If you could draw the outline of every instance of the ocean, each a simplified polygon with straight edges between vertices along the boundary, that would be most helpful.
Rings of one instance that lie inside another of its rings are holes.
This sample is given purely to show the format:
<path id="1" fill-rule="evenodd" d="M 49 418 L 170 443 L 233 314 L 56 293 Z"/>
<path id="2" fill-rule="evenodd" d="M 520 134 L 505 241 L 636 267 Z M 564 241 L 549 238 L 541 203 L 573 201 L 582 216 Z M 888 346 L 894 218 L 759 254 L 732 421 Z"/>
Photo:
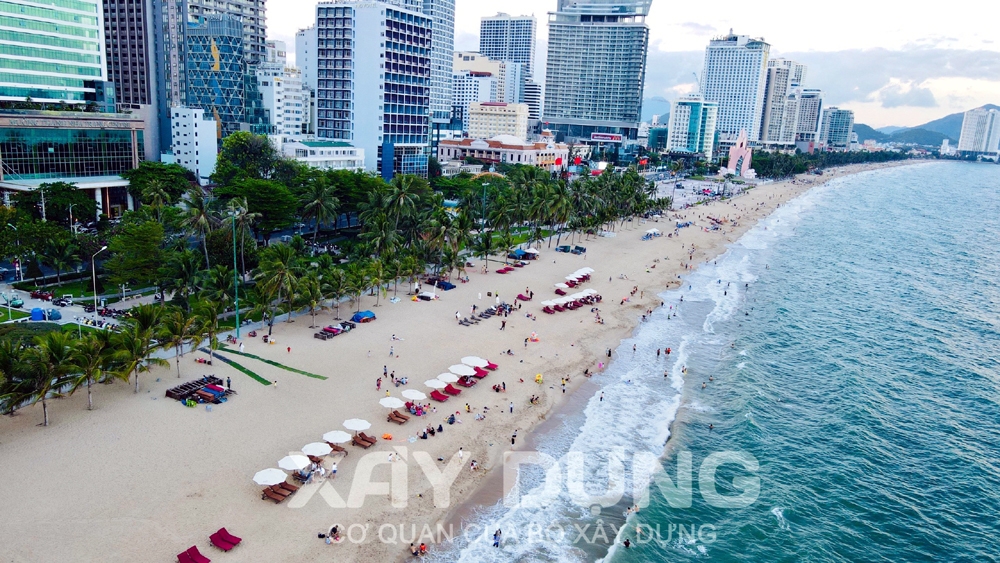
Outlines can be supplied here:
<path id="1" fill-rule="evenodd" d="M 467 521 L 469 533 L 433 556 L 434 561 L 490 562 L 805 561 L 1000 561 L 1000 168 L 988 165 L 935 162 L 868 172 L 831 181 L 786 204 L 743 236 L 725 254 L 685 277 L 683 287 L 661 294 L 666 304 L 619 346 L 607 371 L 593 378 L 574 409 L 562 409 L 550 427 L 533 441 L 543 463 L 523 463 L 517 486 L 502 503 L 479 510 Z M 503 530 L 501 548 L 492 547 L 493 530 Z M 657 358 L 656 350 L 670 347 L 671 355 Z"/>

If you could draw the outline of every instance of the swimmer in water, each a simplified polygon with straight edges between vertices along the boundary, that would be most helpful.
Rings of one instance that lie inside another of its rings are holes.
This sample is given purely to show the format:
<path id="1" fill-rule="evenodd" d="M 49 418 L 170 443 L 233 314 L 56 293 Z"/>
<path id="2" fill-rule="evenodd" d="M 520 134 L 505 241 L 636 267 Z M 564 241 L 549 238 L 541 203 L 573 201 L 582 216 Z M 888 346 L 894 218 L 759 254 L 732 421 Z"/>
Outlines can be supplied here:
<path id="1" fill-rule="evenodd" d="M 703 382 L 702 389 L 706 389 L 707 385 L 708 384 Z"/>

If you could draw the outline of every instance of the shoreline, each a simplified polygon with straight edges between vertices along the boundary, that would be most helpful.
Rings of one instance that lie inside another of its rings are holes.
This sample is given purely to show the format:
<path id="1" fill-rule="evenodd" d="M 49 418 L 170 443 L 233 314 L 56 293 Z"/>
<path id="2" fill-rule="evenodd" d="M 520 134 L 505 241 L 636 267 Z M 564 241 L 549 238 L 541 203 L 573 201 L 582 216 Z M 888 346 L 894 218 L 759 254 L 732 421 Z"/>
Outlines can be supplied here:
<path id="1" fill-rule="evenodd" d="M 24 507 L 24 512 L 0 518 L 12 560 L 70 560 L 101 553 L 104 561 L 131 561 L 175 554 L 195 543 L 205 552 L 207 535 L 222 525 L 245 539 L 246 546 L 225 556 L 232 561 L 286 560 L 319 561 L 334 556 L 343 561 L 408 560 L 407 542 L 378 542 L 379 525 L 431 527 L 450 521 L 489 500 L 489 483 L 499 475 L 499 461 L 516 428 L 519 449 L 545 437 L 547 425 L 559 424 L 562 413 L 586 403 L 591 382 L 582 375 L 637 329 L 642 312 L 659 305 L 658 293 L 679 285 L 678 276 L 719 255 L 777 206 L 818 185 L 843 176 L 912 162 L 855 165 L 783 182 L 765 182 L 737 198 L 670 213 L 659 224 L 672 232 L 675 218 L 709 224 L 704 215 L 737 219 L 719 232 L 683 228 L 679 237 L 639 241 L 648 224 L 638 219 L 618 228 L 616 238 L 581 238 L 573 243 L 589 247 L 587 256 L 558 255 L 543 242 L 541 259 L 506 276 L 469 271 L 470 281 L 428 303 L 375 301 L 366 295 L 359 308 L 375 310 L 380 320 L 327 342 L 313 340 L 309 314 L 274 324 L 274 346 L 246 339 L 246 353 L 329 379 L 319 381 L 245 356 L 221 353 L 279 386 L 264 387 L 225 363 L 203 368 L 188 355 L 181 359 L 182 378 L 178 380 L 173 365 L 140 376 L 140 393 L 133 396 L 130 385 L 116 384 L 95 387 L 95 412 L 84 411 L 85 395 L 49 402 L 52 427 L 37 429 L 40 405 L 0 419 L 0 470 L 13 471 L 32 466 L 45 497 L 9 485 L 0 487 L 11 506 Z M 356 416 L 373 422 L 369 435 L 393 434 L 366 452 L 346 444 L 351 454 L 341 461 L 333 489 L 343 500 L 353 497 L 352 483 L 366 454 L 381 458 L 369 470 L 372 483 L 387 482 L 395 466 L 384 458 L 392 451 L 425 451 L 431 458 L 457 459 L 458 448 L 465 450 L 447 507 L 434 505 L 432 488 L 412 455 L 406 458 L 408 497 L 406 508 L 394 508 L 385 494 L 362 497 L 363 506 L 332 508 L 317 484 L 295 494 L 304 506 L 263 502 L 251 476 Z M 477 355 L 501 365 L 485 382 L 444 404 L 432 403 L 440 411 L 400 426 L 384 422 L 386 410 L 377 404 L 387 389 L 375 390 L 375 381 L 385 369 L 410 378 L 409 386 L 396 388 L 384 382 L 394 397 L 405 388 L 430 392 L 421 384 L 468 355 Z M 597 270 L 589 284 L 605 297 L 599 307 L 606 324 L 596 324 L 585 310 L 544 315 L 538 302 L 554 297 L 552 284 L 585 265 Z M 211 410 L 185 408 L 163 396 L 165 389 L 207 373 L 232 378 L 239 395 Z M 455 326 L 454 311 L 468 313 L 472 304 L 487 308 L 497 291 L 507 301 L 530 286 L 536 297 L 509 316 L 504 332 L 495 318 L 471 327 Z M 370 527 L 366 542 L 328 547 L 315 536 L 333 523 Z M 430 440 L 408 441 L 424 423 L 439 424 L 456 410 L 463 421 Z M 58 542 L 45 542 L 39 522 L 70 531 Z M 97 485 L 76 488 L 64 478 L 67 466 Z M 477 413 L 488 407 L 489 425 L 474 421 L 463 406 L 468 402 Z M 316 315 L 317 325 L 333 322 L 333 310 Z M 618 304 L 634 285 L 641 287 L 629 304 Z M 104 480 L 112 454 L 117 478 Z M 570 381 L 564 397 L 557 379 L 569 375 Z M 143 535 L 142 547 L 118 539 Z M 521 344 L 531 332 L 538 332 L 539 343 Z M 358 306 L 345 303 L 339 316 L 346 317 Z M 492 393 L 490 386 L 504 382 L 506 394 Z M 481 472 L 468 470 L 470 458 L 480 461 Z M 528 405 L 529 396 L 539 394 L 541 405 Z M 545 385 L 534 384 L 535 373 L 544 373 Z M 510 348 L 515 356 L 499 355 Z"/>
<path id="2" fill-rule="evenodd" d="M 470 493 L 462 503 L 451 510 L 441 520 L 446 528 L 454 527 L 461 529 L 475 516 L 476 512 L 494 507 L 502 500 L 503 475 L 501 467 L 495 467 L 483 478 L 476 489 Z M 568 391 L 565 399 L 554 404 L 530 430 L 529 437 L 519 449 L 529 450 L 543 436 L 552 431 L 562 418 L 578 413 L 573 409 L 584 408 L 592 397 L 584 393 L 588 388 L 597 393 L 601 388 L 587 379 L 578 379 Z M 871 165 L 852 165 L 828 169 L 822 181 L 805 184 L 794 183 L 789 180 L 771 181 L 758 185 L 754 190 L 769 186 L 795 187 L 780 203 L 785 203 L 801 196 L 814 188 L 822 186 L 835 179 L 870 171 L 915 164 L 915 160 Z M 684 390 L 680 392 L 678 410 L 668 426 L 669 435 L 660 455 L 661 459 L 668 459 L 680 435 L 678 428 L 686 424 L 681 414 L 688 398 L 688 381 L 684 380 Z M 775 211 L 776 207 L 738 230 L 738 235 L 722 245 L 717 245 L 700 260 L 691 272 L 701 265 L 717 258 L 726 252 L 731 244 Z M 634 335 L 642 327 L 641 322 L 637 322 L 632 328 L 615 341 L 609 336 L 603 339 L 616 355 L 608 364 L 617 360 L 617 348 L 626 339 Z M 681 284 L 669 282 L 662 292 L 674 289 Z M 396 560 L 401 563 L 412 561 L 412 557 L 404 555 Z M 603 561 L 613 553 L 613 549 L 607 549 L 599 561 Z M 815 176 L 799 175 L 796 180 L 812 180 Z M 737 198 L 729 201 L 741 201 Z"/>

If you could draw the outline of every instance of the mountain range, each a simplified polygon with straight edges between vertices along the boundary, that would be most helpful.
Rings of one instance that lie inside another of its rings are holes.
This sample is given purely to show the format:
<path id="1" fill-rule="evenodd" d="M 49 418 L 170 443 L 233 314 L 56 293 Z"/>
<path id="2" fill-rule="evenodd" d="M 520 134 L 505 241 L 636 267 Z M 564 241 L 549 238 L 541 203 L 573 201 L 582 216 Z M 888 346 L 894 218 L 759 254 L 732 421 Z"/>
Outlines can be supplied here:
<path id="1" fill-rule="evenodd" d="M 889 142 L 912 143 L 934 146 L 938 146 L 946 138 L 950 140 L 951 144 L 955 145 L 960 137 L 964 113 L 954 113 L 933 121 L 912 128 L 889 126 L 875 129 L 863 124 L 855 124 L 854 132 L 858 133 L 859 141 L 870 139 L 879 142 Z M 988 104 L 983 108 L 1000 110 L 1000 106 Z"/>

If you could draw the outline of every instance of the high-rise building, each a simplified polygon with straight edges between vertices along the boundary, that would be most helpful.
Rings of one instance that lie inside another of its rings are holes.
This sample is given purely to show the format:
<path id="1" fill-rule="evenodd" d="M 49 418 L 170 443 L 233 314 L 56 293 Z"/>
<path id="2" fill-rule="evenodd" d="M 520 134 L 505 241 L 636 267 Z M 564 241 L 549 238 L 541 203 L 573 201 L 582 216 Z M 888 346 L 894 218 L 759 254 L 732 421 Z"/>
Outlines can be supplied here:
<path id="1" fill-rule="evenodd" d="M 244 122 L 247 69 L 244 60 L 243 26 L 238 18 L 228 15 L 204 16 L 201 23 L 186 25 L 185 86 L 184 98 L 188 107 L 203 109 L 217 120 L 221 138 L 240 129 L 240 124 Z"/>
<path id="2" fill-rule="evenodd" d="M 717 129 L 723 142 L 735 142 L 741 131 L 746 131 L 749 142 L 754 143 L 760 141 L 769 52 L 770 45 L 761 39 L 753 39 L 744 35 L 736 35 L 731 32 L 727 35 L 711 40 L 706 52 L 701 81 L 701 92 L 705 100 L 717 102 L 719 106 Z"/>
<path id="3" fill-rule="evenodd" d="M 798 103 L 798 115 L 796 127 L 796 142 L 814 142 L 818 140 L 823 110 L 823 91 L 815 89 L 799 89 L 797 93 Z"/>
<path id="4" fill-rule="evenodd" d="M 523 65 L 515 62 L 495 60 L 489 58 L 479 53 L 473 52 L 454 51 L 453 74 L 460 74 L 465 71 L 488 72 L 497 79 L 497 95 L 495 101 L 511 103 L 516 103 L 524 97 L 523 88 L 524 83 L 523 78 L 524 74 Z"/>
<path id="5" fill-rule="evenodd" d="M 303 139 L 303 125 L 308 119 L 309 92 L 303 87 L 300 70 L 276 62 L 258 64 L 255 69 L 255 76 L 263 107 L 267 110 L 268 121 L 272 128 L 272 134 L 278 137 L 281 143 Z"/>
<path id="6" fill-rule="evenodd" d="M 503 13 L 499 13 L 492 17 L 485 17 L 481 19 L 479 52 L 486 57 L 491 59 L 519 63 L 523 66 L 526 79 L 530 79 L 533 75 L 535 52 L 535 39 L 537 24 L 535 16 L 513 16 Z"/>
<path id="7" fill-rule="evenodd" d="M 265 43 L 265 56 L 263 60 L 259 61 L 261 63 L 278 64 L 283 66 L 287 66 L 287 51 L 285 42 L 277 40 L 267 40 Z"/>
<path id="8" fill-rule="evenodd" d="M 543 112 L 544 102 L 543 86 L 531 80 L 525 82 L 523 102 L 529 107 L 529 121 L 536 122 L 540 120 Z"/>
<path id="9" fill-rule="evenodd" d="M 854 119 L 854 112 L 850 110 L 843 110 L 836 107 L 831 107 L 823 110 L 820 132 L 820 142 L 825 143 L 827 150 L 849 150 L 853 131 Z"/>
<path id="10" fill-rule="evenodd" d="M 473 103 L 484 102 L 497 102 L 498 86 L 497 78 L 489 72 L 475 71 L 456 71 L 453 75 L 453 98 L 452 115 L 454 119 L 462 124 L 462 130 L 468 132 L 469 127 L 470 107 Z"/>
<path id="11" fill-rule="evenodd" d="M 559 0 L 557 11 L 549 14 L 549 32 L 543 119 L 551 130 L 562 137 L 582 141 L 618 142 L 636 139 L 640 119 L 647 53 L 649 29 L 645 22 L 652 0 Z"/>
<path id="12" fill-rule="evenodd" d="M 23 101 L 29 97 L 36 102 L 84 103 L 95 98 L 97 87 L 95 83 L 107 81 L 104 15 L 100 0 L 84 0 L 37 2 L 22 0 L 5 0 L 0 6 L 0 58 L 5 72 L 0 73 L 0 100 L 12 100 Z"/>
<path id="13" fill-rule="evenodd" d="M 528 133 L 528 106 L 524 104 L 510 104 L 502 102 L 475 102 L 470 105 L 468 132 L 470 137 L 474 139 L 491 139 L 501 135 L 515 137 L 521 141 L 525 141 Z"/>
<path id="14" fill-rule="evenodd" d="M 714 145 L 719 106 L 717 102 L 707 101 L 699 94 L 692 94 L 672 103 L 670 114 L 665 150 L 672 152 L 682 152 L 694 154 L 702 154 L 708 161 L 713 158 Z"/>
<path id="15" fill-rule="evenodd" d="M 431 122 L 435 124 L 448 124 L 451 119 L 452 97 L 452 55 L 454 48 L 455 20 L 455 0 L 423 0 L 422 12 L 433 19 L 433 29 L 431 41 L 431 51 L 430 114 Z"/>
<path id="16" fill-rule="evenodd" d="M 319 3 L 316 9 L 317 49 L 317 137 L 324 140 L 344 141 L 364 150 L 366 169 L 380 172 L 385 179 L 396 174 L 426 175 L 429 151 L 432 19 L 421 13 L 420 8 L 399 2 L 360 0 L 339 0 Z"/>
<path id="17" fill-rule="evenodd" d="M 315 25 L 310 27 L 301 29 L 296 33 L 295 54 L 295 66 L 302 72 L 303 86 L 314 91 L 316 90 L 316 79 L 317 35 Z"/>
<path id="18" fill-rule="evenodd" d="M 206 116 L 205 109 L 196 108 L 176 107 L 171 109 L 171 132 L 172 142 L 171 147 L 175 163 L 180 165 L 195 173 L 201 185 L 206 185 L 215 169 L 218 149 L 217 124 L 210 114 Z"/>
<path id="19" fill-rule="evenodd" d="M 973 153 L 1000 153 L 1000 111 L 994 109 L 978 108 L 969 111 L 964 114 L 963 123 L 958 146 L 958 151 Z"/>
<path id="20" fill-rule="evenodd" d="M 774 145 L 794 145 L 797 126 L 799 98 L 797 92 L 804 80 L 806 72 L 806 66 L 787 59 L 772 59 L 767 62 L 767 69 L 763 110 L 760 134 L 760 140 L 763 144 Z"/>
<path id="21" fill-rule="evenodd" d="M 244 64 L 251 64 L 261 61 L 266 57 L 266 33 L 265 0 L 229 0 L 225 2 L 214 0 L 152 0 L 156 42 L 156 63 L 154 67 L 159 75 L 154 81 L 158 89 L 161 144 L 167 147 L 171 141 L 170 135 L 169 108 L 177 106 L 193 107 L 195 103 L 186 97 L 189 90 L 186 73 L 187 69 L 188 30 L 196 27 L 210 16 L 227 15 L 237 19 L 242 31 Z"/>

